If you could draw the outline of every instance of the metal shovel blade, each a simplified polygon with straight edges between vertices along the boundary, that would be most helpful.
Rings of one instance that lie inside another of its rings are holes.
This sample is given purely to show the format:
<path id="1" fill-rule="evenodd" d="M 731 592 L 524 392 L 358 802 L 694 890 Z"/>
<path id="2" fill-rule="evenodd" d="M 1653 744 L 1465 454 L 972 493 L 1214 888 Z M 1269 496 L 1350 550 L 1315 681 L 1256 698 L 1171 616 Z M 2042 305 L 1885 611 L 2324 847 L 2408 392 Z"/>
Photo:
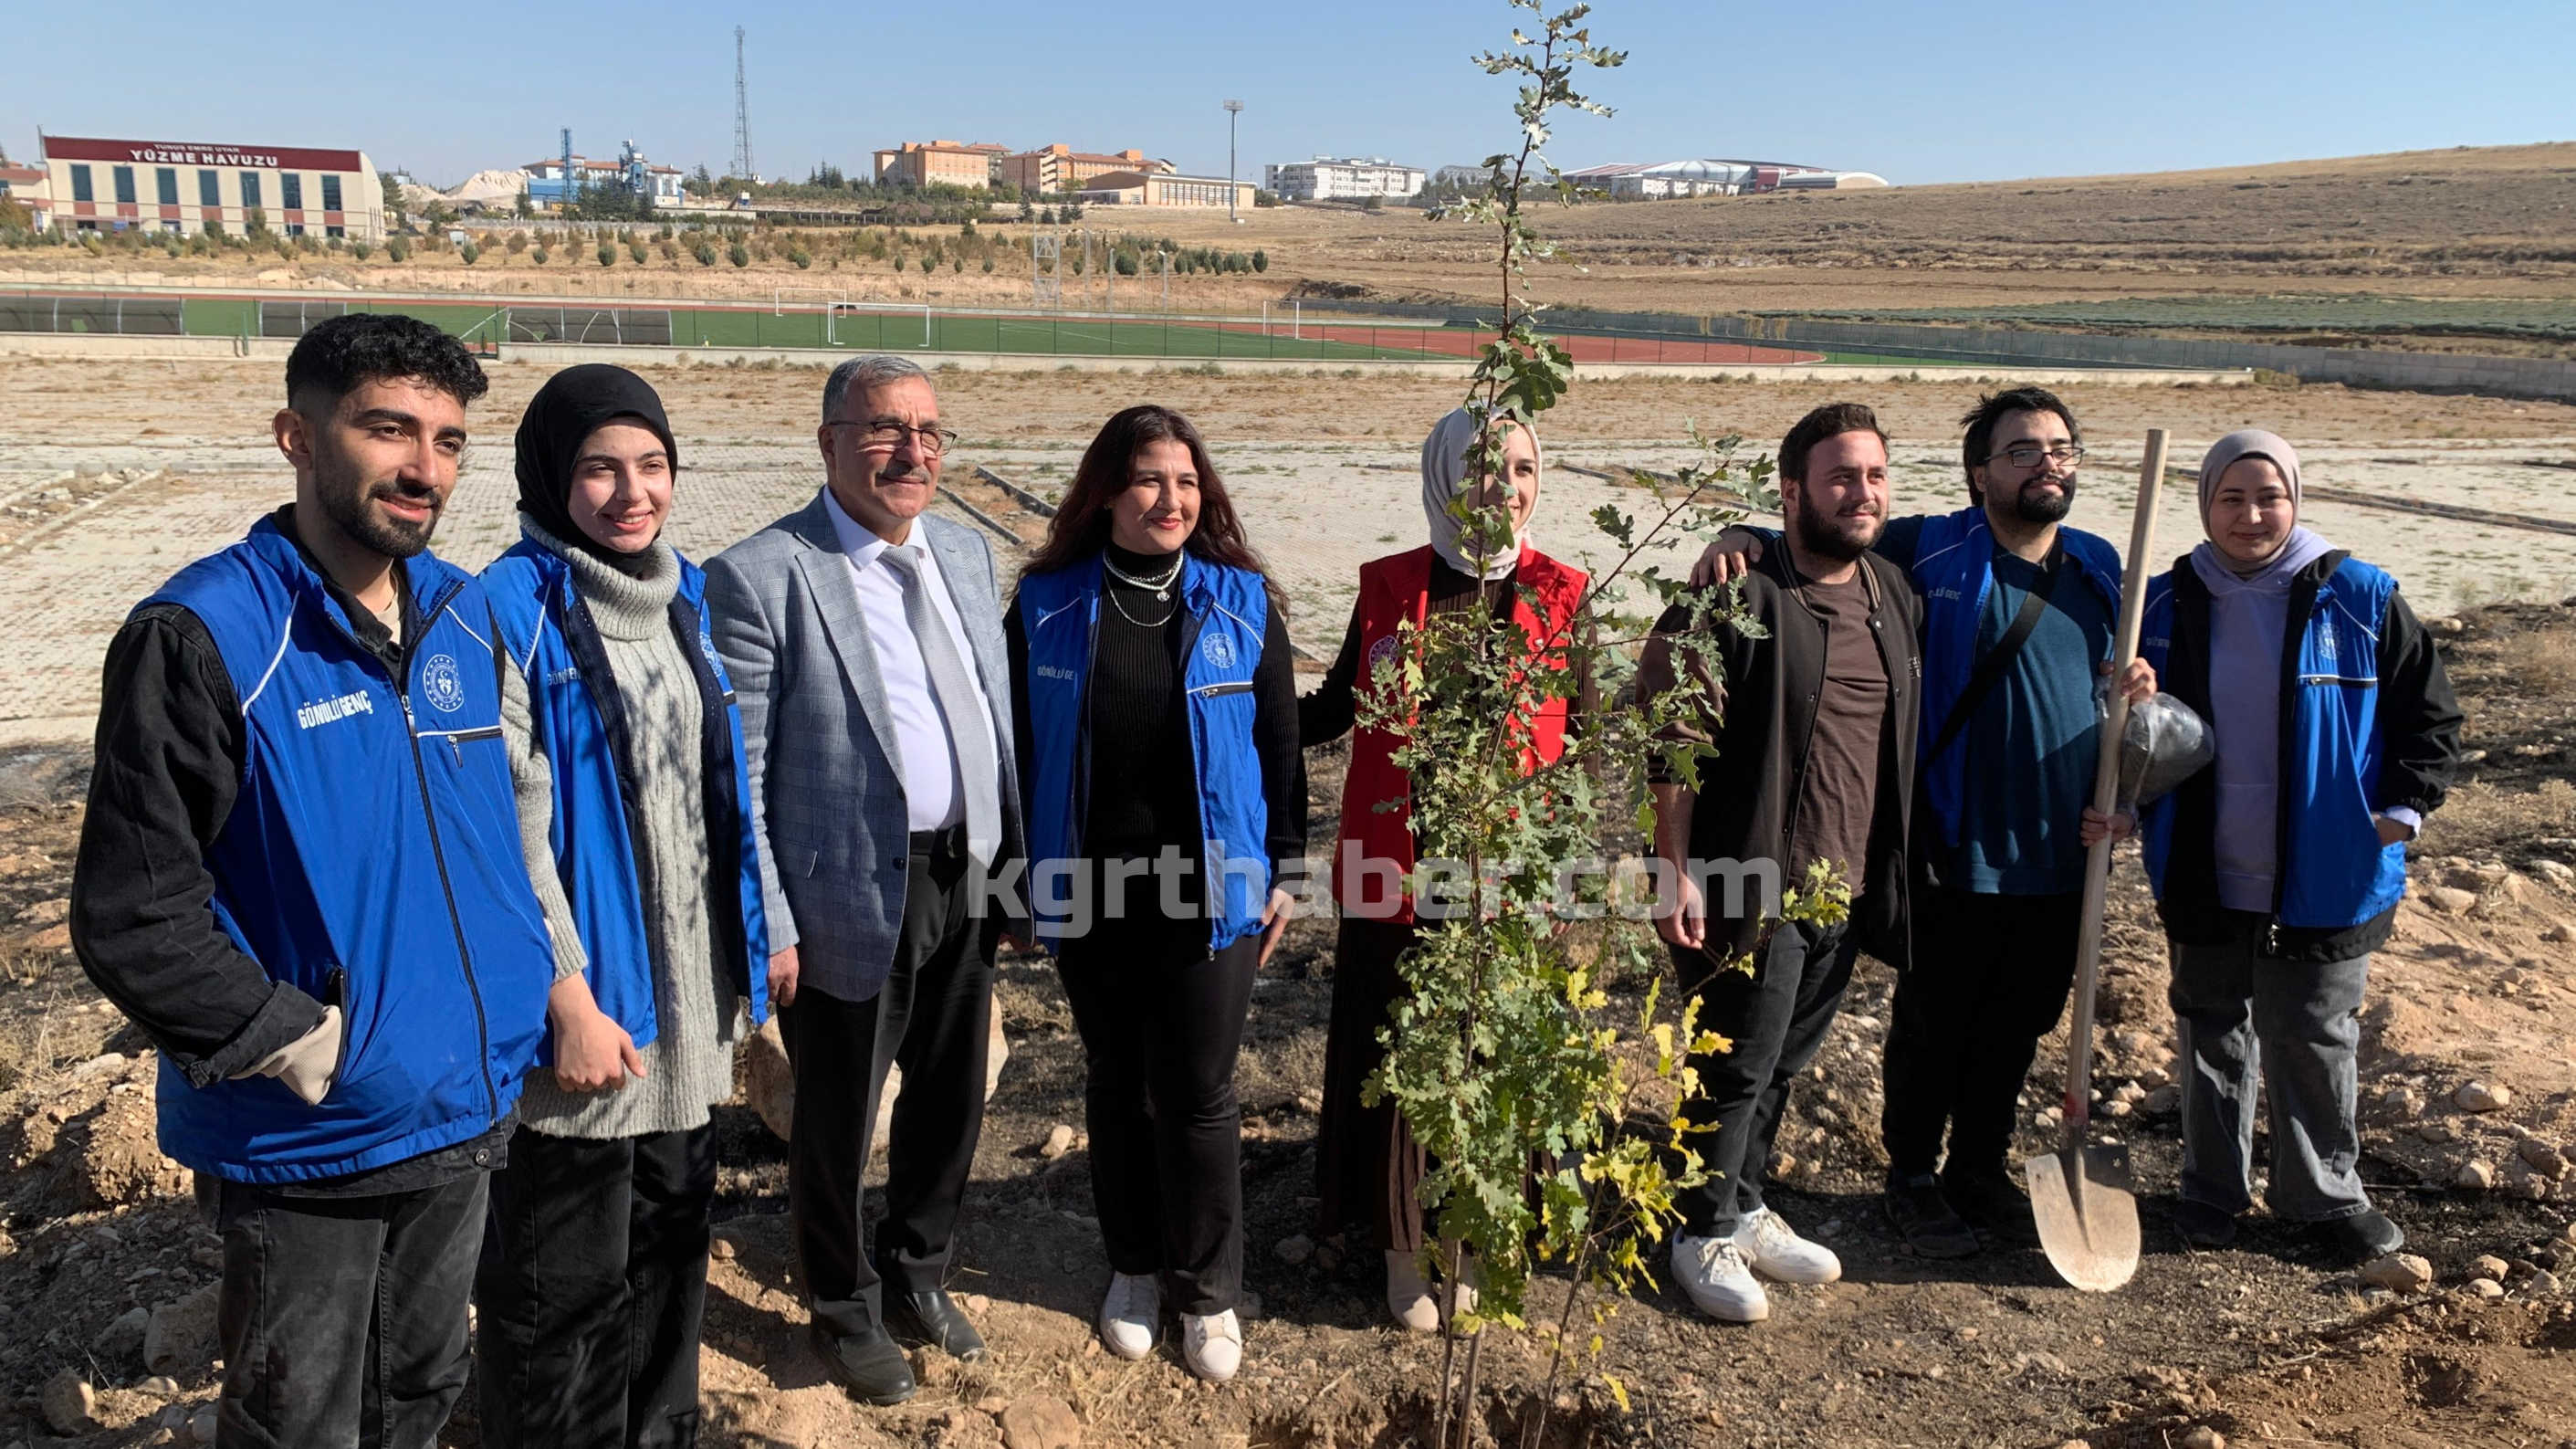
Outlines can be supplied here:
<path id="1" fill-rule="evenodd" d="M 2140 1265 L 2141 1233 L 2126 1145 L 2070 1146 L 2025 1160 L 2025 1176 L 2041 1244 L 2053 1268 L 2072 1286 L 2085 1291 L 2110 1292 L 2127 1283 Z"/>

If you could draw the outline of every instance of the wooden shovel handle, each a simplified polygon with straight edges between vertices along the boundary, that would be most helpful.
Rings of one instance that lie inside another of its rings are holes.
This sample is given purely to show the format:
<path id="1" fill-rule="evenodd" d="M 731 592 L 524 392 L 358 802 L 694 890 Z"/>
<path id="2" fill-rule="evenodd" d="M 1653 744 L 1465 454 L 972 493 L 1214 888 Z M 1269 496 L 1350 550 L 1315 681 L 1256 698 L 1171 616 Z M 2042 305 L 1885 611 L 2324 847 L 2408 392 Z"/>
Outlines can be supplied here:
<path id="1" fill-rule="evenodd" d="M 2166 465 L 2168 434 L 2164 429 L 2149 429 L 2133 513 L 2131 538 L 2122 573 L 2121 596 L 2115 634 L 2112 687 L 2099 737 L 2099 753 L 2092 799 L 2093 809 L 2107 815 L 2115 808 L 2121 748 L 2130 706 L 2118 682 L 2137 652 L 2148 580 L 2157 500 Z M 2063 1112 L 2064 1141 L 2079 1144 L 2089 1120 L 2091 1050 L 2095 1024 L 2094 1002 L 2113 842 L 2107 837 L 2091 846 L 2087 862 L 2068 1048 L 2069 1056 Z"/>

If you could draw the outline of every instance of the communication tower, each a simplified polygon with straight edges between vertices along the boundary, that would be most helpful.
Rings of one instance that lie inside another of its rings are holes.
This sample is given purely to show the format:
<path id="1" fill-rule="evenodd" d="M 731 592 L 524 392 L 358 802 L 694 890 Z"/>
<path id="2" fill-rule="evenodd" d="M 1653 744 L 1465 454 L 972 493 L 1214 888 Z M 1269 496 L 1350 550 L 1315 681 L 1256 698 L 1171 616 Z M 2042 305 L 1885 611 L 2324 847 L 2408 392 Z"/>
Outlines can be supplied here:
<path id="1" fill-rule="evenodd" d="M 747 113 L 747 87 L 744 60 L 745 29 L 737 25 L 734 32 L 737 46 L 736 98 L 733 149 L 730 171 L 736 177 L 747 181 L 755 178 L 754 162 L 749 135 Z"/>

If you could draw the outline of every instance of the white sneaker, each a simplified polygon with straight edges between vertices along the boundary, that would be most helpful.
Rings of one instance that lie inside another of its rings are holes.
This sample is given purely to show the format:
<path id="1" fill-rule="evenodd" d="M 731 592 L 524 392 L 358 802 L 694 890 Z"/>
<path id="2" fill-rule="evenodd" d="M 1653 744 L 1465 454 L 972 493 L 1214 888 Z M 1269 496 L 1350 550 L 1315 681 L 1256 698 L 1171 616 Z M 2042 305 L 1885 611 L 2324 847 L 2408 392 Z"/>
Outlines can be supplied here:
<path id="1" fill-rule="evenodd" d="M 1230 1309 L 1211 1315 L 1182 1314 L 1184 1361 L 1193 1374 L 1209 1382 L 1224 1383 L 1235 1377 L 1242 1358 L 1242 1337 L 1236 1313 Z"/>
<path id="2" fill-rule="evenodd" d="M 1767 1293 L 1755 1278 L 1733 1238 L 1677 1236 L 1670 1256 L 1673 1274 L 1693 1304 L 1703 1312 L 1722 1321 L 1748 1323 L 1764 1321 L 1770 1313 Z"/>
<path id="3" fill-rule="evenodd" d="M 1775 1212 L 1765 1207 L 1743 1218 L 1734 1237 L 1735 1246 L 1756 1273 L 1774 1280 L 1792 1284 L 1817 1285 L 1836 1282 L 1842 1273 L 1838 1257 L 1829 1249 L 1801 1237 Z"/>
<path id="4" fill-rule="evenodd" d="M 1114 1273 L 1098 1318 L 1098 1329 L 1102 1342 L 1114 1355 L 1127 1360 L 1141 1360 L 1150 1354 L 1159 1336 L 1159 1286 L 1154 1276 Z"/>

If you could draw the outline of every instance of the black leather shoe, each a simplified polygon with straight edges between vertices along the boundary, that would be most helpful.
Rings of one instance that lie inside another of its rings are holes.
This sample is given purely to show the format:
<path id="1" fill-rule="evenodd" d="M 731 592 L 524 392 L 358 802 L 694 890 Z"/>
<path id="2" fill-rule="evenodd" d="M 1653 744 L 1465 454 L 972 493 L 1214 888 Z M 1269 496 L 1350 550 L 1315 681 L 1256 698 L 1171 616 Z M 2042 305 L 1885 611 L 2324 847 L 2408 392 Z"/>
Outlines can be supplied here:
<path id="1" fill-rule="evenodd" d="M 2309 1232 L 2321 1247 L 2341 1261 L 2357 1265 L 2400 1250 L 2406 1241 L 2404 1232 L 2384 1214 L 2376 1210 L 2367 1210 L 2359 1214 L 2319 1222 L 2310 1226 Z"/>
<path id="2" fill-rule="evenodd" d="M 2236 1216 L 2214 1206 L 2189 1199 L 2177 1199 L 2172 1210 L 2172 1218 L 2178 1233 L 2189 1246 L 2200 1249 L 2222 1249 L 2234 1244 L 2240 1225 Z"/>
<path id="3" fill-rule="evenodd" d="M 1915 1253 L 1926 1258 L 1955 1259 L 1975 1255 L 1981 1247 L 1974 1232 L 1944 1197 L 1936 1177 L 1928 1174 L 1888 1182 L 1884 1201 L 1888 1219 Z"/>
<path id="4" fill-rule="evenodd" d="M 1945 1168 L 1939 1179 L 1941 1192 L 1960 1217 L 1980 1233 L 2014 1243 L 2036 1241 L 2036 1223 L 2028 1197 L 2006 1167 Z"/>
<path id="5" fill-rule="evenodd" d="M 809 1329 L 809 1340 L 832 1379 L 859 1401 L 879 1407 L 896 1405 L 912 1397 L 918 1389 L 906 1357 L 882 1326 L 862 1335 L 836 1336 L 818 1325 Z"/>
<path id="6" fill-rule="evenodd" d="M 977 1331 L 946 1290 L 935 1290 L 917 1293 L 890 1294 L 885 1313 L 888 1328 L 900 1343 L 935 1346 L 962 1362 L 976 1362 L 986 1357 L 987 1347 Z"/>

